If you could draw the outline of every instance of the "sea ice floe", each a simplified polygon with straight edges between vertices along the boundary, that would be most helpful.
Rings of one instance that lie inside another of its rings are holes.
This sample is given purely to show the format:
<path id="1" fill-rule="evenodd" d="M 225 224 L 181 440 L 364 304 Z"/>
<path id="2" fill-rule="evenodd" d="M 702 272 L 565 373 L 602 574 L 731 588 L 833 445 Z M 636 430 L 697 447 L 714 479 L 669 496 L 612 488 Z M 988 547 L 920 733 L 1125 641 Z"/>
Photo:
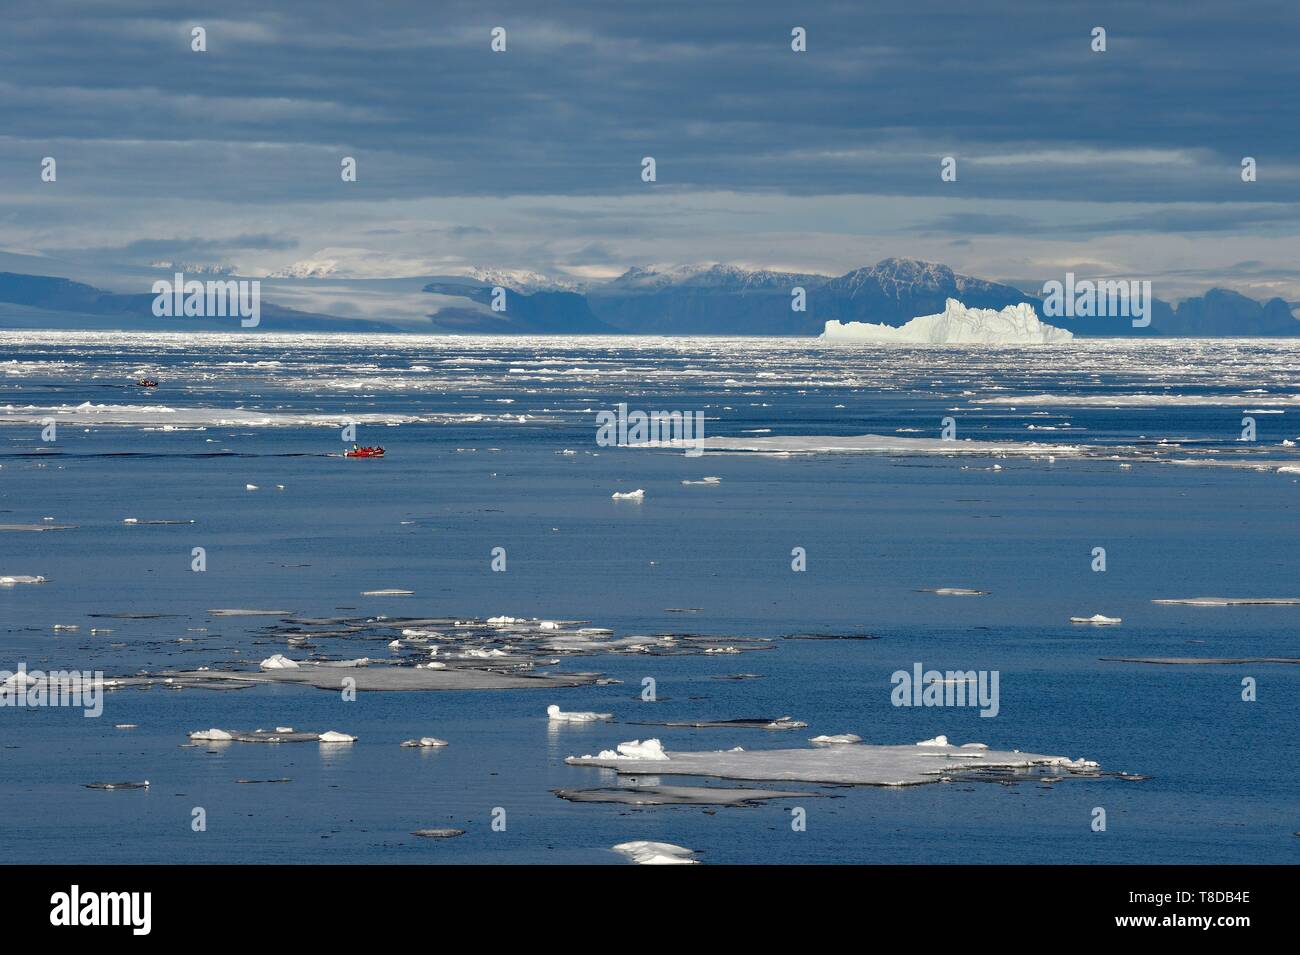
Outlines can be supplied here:
<path id="1" fill-rule="evenodd" d="M 787 730 L 807 727 L 807 723 L 794 719 L 787 714 L 774 718 L 743 718 L 724 720 L 679 721 L 637 721 L 635 725 L 650 725 L 674 728 L 750 728 L 770 730 Z"/>
<path id="2" fill-rule="evenodd" d="M 470 667 L 451 667 L 436 661 L 424 666 L 399 666 L 385 665 L 355 666 L 354 661 L 348 661 L 347 678 L 358 692 L 444 691 L 449 690 L 492 690 L 575 687 L 598 683 L 602 677 L 596 673 L 508 673 Z M 340 668 L 322 663 L 300 662 L 298 667 L 250 671 L 200 669 L 118 677 L 111 682 L 117 688 L 160 686 L 220 689 L 235 689 L 266 683 L 294 683 L 337 692 L 344 683 Z"/>
<path id="3" fill-rule="evenodd" d="M 843 734 L 827 735 L 820 735 L 809 739 L 809 741 L 814 744 L 828 745 L 839 744 L 854 744 L 862 742 L 862 738 L 856 734 L 848 733 Z"/>
<path id="4" fill-rule="evenodd" d="M 1108 617 L 1099 613 L 1088 617 L 1076 616 L 1070 617 L 1070 623 L 1075 624 L 1104 625 L 1117 625 L 1122 623 L 1122 618 L 1114 617 Z"/>
<path id="5" fill-rule="evenodd" d="M 611 849 L 627 857 L 636 864 L 647 865 L 665 865 L 698 864 L 699 860 L 695 859 L 693 850 L 667 843 L 639 840 L 617 844 Z"/>
<path id="6" fill-rule="evenodd" d="M 549 720 L 557 722 L 585 723 L 589 722 L 608 721 L 613 719 L 613 715 L 609 713 L 587 712 L 562 712 L 558 705 L 551 704 L 547 708 L 547 715 Z"/>
<path id="7" fill-rule="evenodd" d="M 565 760 L 569 765 L 609 768 L 623 774 L 649 774 L 669 772 L 674 775 L 698 775 L 732 779 L 861 785 L 900 786 L 937 782 L 947 776 L 973 770 L 1004 769 L 1027 769 L 1045 767 L 1077 774 L 1095 774 L 1099 766 L 1088 760 L 1013 751 L 997 751 L 970 745 L 961 747 L 938 743 L 943 737 L 937 737 L 924 744 L 894 745 L 863 744 L 813 747 L 808 749 L 742 750 L 699 752 L 660 752 L 657 758 L 649 759 L 606 751 L 597 756 L 569 757 Z M 671 769 L 663 769 L 665 760 Z"/>
<path id="8" fill-rule="evenodd" d="M 1191 406 L 1211 406 L 1216 407 L 1257 405 L 1287 406 L 1300 404 L 1300 394 L 1265 396 L 1227 395 L 1211 393 L 1195 394 L 1148 393 L 1142 394 L 1091 394 L 1074 393 L 1066 394 L 1004 395 L 973 400 L 975 405 L 1003 405 L 1096 407 Z"/>
<path id="9" fill-rule="evenodd" d="M 1300 658 L 1276 657 L 1211 658 L 1172 658 L 1150 657 L 1100 657 L 1102 662 L 1116 662 L 1170 665 L 1218 665 L 1273 664 L 1300 664 Z"/>
<path id="10" fill-rule="evenodd" d="M 42 584 L 46 582 L 46 578 L 42 576 L 16 575 L 0 575 L 0 586 L 12 586 L 22 584 Z"/>
<path id="11" fill-rule="evenodd" d="M 626 492 L 615 492 L 610 496 L 615 500 L 643 500 L 645 496 L 644 488 Z"/>
<path id="12" fill-rule="evenodd" d="M 466 830 L 455 828 L 427 828 L 412 831 L 412 835 L 424 838 L 437 839 L 442 839 L 458 837 L 464 834 Z"/>
<path id="13" fill-rule="evenodd" d="M 439 748 L 449 746 L 448 742 L 434 737 L 427 737 L 403 741 L 400 745 L 407 748 Z"/>
<path id="14" fill-rule="evenodd" d="M 286 610 L 263 609 L 220 608 L 216 609 L 210 609 L 206 612 L 212 616 L 288 616 L 293 612 Z"/>
<path id="15" fill-rule="evenodd" d="M 390 589 L 367 590 L 362 592 L 361 596 L 414 596 L 414 590 Z"/>
<path id="16" fill-rule="evenodd" d="M 213 728 L 206 730 L 192 732 L 188 734 L 190 740 L 196 742 L 257 742 L 270 743 L 293 742 L 310 742 L 343 743 L 356 741 L 356 737 L 334 731 L 319 733 L 307 731 L 296 731 L 291 727 L 278 727 L 274 730 L 257 729 L 250 731 Z"/>
<path id="17" fill-rule="evenodd" d="M 870 453 L 901 455 L 1045 455 L 1080 456 L 1086 449 L 1076 445 L 1057 445 L 1010 441 L 985 441 L 970 439 L 951 440 L 921 437 L 912 438 L 867 434 L 858 436 L 826 435 L 710 436 L 704 439 L 705 451 L 710 452 L 749 452 L 773 454 Z M 666 448 L 677 449 L 685 446 L 680 438 L 666 441 L 651 441 L 627 446 L 631 448 Z"/>
<path id="18" fill-rule="evenodd" d="M 556 796 L 573 802 L 608 803 L 645 806 L 664 805 L 709 805 L 740 806 L 751 805 L 764 800 L 790 798 L 813 798 L 821 794 L 806 792 L 711 786 L 634 785 L 591 789 L 562 789 L 554 791 Z"/>
<path id="19" fill-rule="evenodd" d="M 1243 605 L 1283 606 L 1300 606 L 1300 598 L 1236 598 L 1214 597 L 1199 597 L 1192 598 L 1153 599 L 1151 603 L 1165 605 L 1181 605 L 1203 607 L 1221 607 Z"/>
<path id="20" fill-rule="evenodd" d="M 230 741 L 234 739 L 233 734 L 224 730 L 217 728 L 212 728 L 208 730 L 190 732 L 189 738 L 196 741 Z"/>
<path id="21" fill-rule="evenodd" d="M 137 782 L 100 782 L 84 784 L 85 788 L 100 790 L 132 790 L 145 789 L 149 788 L 150 784 L 148 780 Z"/>
<path id="22" fill-rule="evenodd" d="M 681 481 L 682 485 L 716 486 L 721 484 L 721 478 L 714 476 L 707 476 L 699 480 L 685 480 Z"/>
<path id="23" fill-rule="evenodd" d="M 946 596 L 986 596 L 990 592 L 964 588 L 943 587 L 941 588 L 921 588 L 917 592 L 929 593 Z"/>

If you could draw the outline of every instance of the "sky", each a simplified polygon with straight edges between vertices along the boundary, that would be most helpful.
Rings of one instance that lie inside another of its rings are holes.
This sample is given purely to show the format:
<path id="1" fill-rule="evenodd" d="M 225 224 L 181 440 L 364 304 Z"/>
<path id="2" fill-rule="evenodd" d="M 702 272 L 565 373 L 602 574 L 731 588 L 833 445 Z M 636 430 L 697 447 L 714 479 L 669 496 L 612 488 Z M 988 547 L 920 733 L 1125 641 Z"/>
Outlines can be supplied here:
<path id="1" fill-rule="evenodd" d="M 1294 3 L 850 2 L 460 2 L 162 3 L 7 1 L 0 38 L 0 252 L 46 259 L 46 274 L 66 274 L 70 262 L 104 275 L 161 261 L 217 263 L 254 277 L 301 262 L 332 261 L 340 277 L 406 277 L 456 273 L 477 265 L 600 280 L 635 266 L 710 262 L 836 274 L 894 255 L 928 259 L 983 278 L 1033 286 L 1065 274 L 1152 280 L 1157 297 L 1175 300 L 1216 285 L 1300 301 L 1300 10 Z M 357 159 L 357 182 L 341 180 L 342 157 Z M 1257 182 L 1242 182 L 1242 158 L 1257 160 Z M 41 160 L 57 159 L 57 181 L 41 181 Z M 793 28 L 806 29 L 806 53 L 791 50 Z M 642 158 L 655 157 L 656 182 L 642 181 Z M 205 28 L 207 51 L 191 50 L 193 27 Z M 956 159 L 956 181 L 941 180 L 941 160 Z M 506 51 L 491 50 L 493 28 L 505 29 Z M 1095 26 L 1106 29 L 1106 51 L 1093 51 Z"/>

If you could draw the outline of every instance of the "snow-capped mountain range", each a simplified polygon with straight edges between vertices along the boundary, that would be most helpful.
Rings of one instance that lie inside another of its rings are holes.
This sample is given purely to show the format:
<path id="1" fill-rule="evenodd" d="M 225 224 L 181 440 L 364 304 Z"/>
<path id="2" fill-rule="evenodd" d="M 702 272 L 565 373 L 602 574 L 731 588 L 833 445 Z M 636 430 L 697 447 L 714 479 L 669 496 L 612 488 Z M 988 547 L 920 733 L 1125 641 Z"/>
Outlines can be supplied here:
<path id="1" fill-rule="evenodd" d="M 835 276 L 708 263 L 667 267 L 640 266 L 603 282 L 587 282 L 515 268 L 462 268 L 435 277 L 420 272 L 418 260 L 394 261 L 382 254 L 328 249 L 265 276 L 275 280 L 262 289 L 264 318 L 274 314 L 283 330 L 351 330 L 535 334 L 773 335 L 811 337 L 821 334 L 829 321 L 900 327 L 916 318 L 944 313 L 949 298 L 969 309 L 1003 309 L 1021 304 L 1046 317 L 1039 293 L 958 273 L 945 265 L 906 258 L 891 258 Z M 131 274 L 89 284 L 75 275 L 59 275 L 37 258 L 9 256 L 21 272 L 0 272 L 0 327 L 171 328 L 175 322 L 154 318 L 140 277 Z M 1150 304 L 1150 326 L 1136 329 L 1129 320 L 1110 317 L 1048 318 L 1050 322 L 1076 336 L 1300 336 L 1300 323 L 1285 300 L 1257 301 L 1228 289 L 1214 289 L 1173 306 L 1157 298 Z M 198 275 L 238 272 L 227 267 L 151 262 L 152 267 Z M 493 309 L 494 287 L 507 289 L 505 311 Z M 397 266 L 413 278 L 391 279 Z M 803 311 L 793 290 L 802 288 Z"/>

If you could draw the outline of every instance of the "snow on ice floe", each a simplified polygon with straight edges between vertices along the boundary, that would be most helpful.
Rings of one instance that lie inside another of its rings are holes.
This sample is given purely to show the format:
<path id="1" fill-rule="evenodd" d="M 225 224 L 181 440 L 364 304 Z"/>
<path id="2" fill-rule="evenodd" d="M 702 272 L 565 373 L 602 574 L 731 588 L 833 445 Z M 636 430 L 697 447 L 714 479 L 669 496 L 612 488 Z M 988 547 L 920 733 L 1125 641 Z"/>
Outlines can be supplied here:
<path id="1" fill-rule="evenodd" d="M 611 849 L 625 856 L 635 863 L 642 865 L 669 865 L 698 864 L 694 851 L 674 844 L 641 840 L 619 843 Z"/>
<path id="2" fill-rule="evenodd" d="M 547 716 L 549 720 L 556 722 L 585 723 L 592 722 L 608 721 L 613 719 L 613 714 L 593 712 L 562 712 L 558 705 L 551 704 L 547 708 Z"/>
<path id="3" fill-rule="evenodd" d="M 234 735 L 227 731 L 217 728 L 213 728 L 203 731 L 194 731 L 189 734 L 189 739 L 197 741 L 230 741 L 234 739 Z"/>
<path id="4" fill-rule="evenodd" d="M 596 756 L 570 757 L 565 761 L 584 760 L 614 762 L 627 760 L 641 762 L 660 762 L 668 760 L 659 739 L 648 739 L 643 742 L 639 740 L 633 740 L 617 744 L 616 750 L 603 750 Z"/>
<path id="5" fill-rule="evenodd" d="M 646 492 L 642 489 L 625 492 L 614 492 L 611 496 L 613 500 L 632 500 L 639 501 L 644 499 Z"/>
<path id="6" fill-rule="evenodd" d="M 1300 606 L 1300 598 L 1237 598 L 1215 597 L 1199 597 L 1195 598 L 1177 598 L 1153 599 L 1151 603 L 1163 605 L 1180 605 L 1202 607 L 1219 607 L 1253 605 L 1266 606 Z"/>
<path id="7" fill-rule="evenodd" d="M 699 775 L 733 779 L 858 785 L 903 786 L 942 781 L 947 776 L 973 770 L 1049 768 L 1076 774 L 1096 774 L 1100 767 L 1090 760 L 1021 752 L 993 750 L 982 744 L 953 745 L 942 735 L 913 745 L 882 745 L 868 744 L 817 746 L 808 749 L 748 750 L 739 749 L 698 752 L 659 751 L 654 758 L 640 758 L 634 753 L 603 751 L 597 756 L 568 757 L 565 761 L 568 765 L 608 768 L 623 774 L 669 772 L 674 775 Z"/>
<path id="8" fill-rule="evenodd" d="M 1122 623 L 1122 618 L 1114 617 L 1108 617 L 1099 613 L 1088 617 L 1074 616 L 1070 617 L 1070 623 L 1075 624 L 1106 625 L 1117 625 Z"/>
<path id="9" fill-rule="evenodd" d="M 1073 334 L 1067 330 L 1042 323 L 1030 303 L 1021 303 L 998 310 L 966 307 L 957 299 L 947 298 L 943 313 L 915 317 L 900 327 L 869 323 L 826 321 L 820 340 L 835 342 L 857 342 L 906 344 L 1019 345 L 1064 343 L 1073 339 Z"/>
<path id="10" fill-rule="evenodd" d="M 840 745 L 861 743 L 863 739 L 859 736 L 851 733 L 843 733 L 845 734 L 825 735 L 821 735 L 810 738 L 809 742 L 822 745 Z"/>
<path id="11" fill-rule="evenodd" d="M 262 661 L 259 665 L 262 670 L 270 670 L 294 668 L 299 668 L 299 663 L 281 654 L 276 654 Z"/>

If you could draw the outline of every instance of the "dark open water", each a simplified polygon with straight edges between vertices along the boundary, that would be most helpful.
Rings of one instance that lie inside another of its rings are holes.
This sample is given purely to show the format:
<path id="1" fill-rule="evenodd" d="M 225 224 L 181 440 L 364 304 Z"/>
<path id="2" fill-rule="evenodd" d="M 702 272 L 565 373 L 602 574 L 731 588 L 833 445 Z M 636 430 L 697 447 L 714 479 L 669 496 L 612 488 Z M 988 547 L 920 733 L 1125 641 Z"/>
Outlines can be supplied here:
<path id="1" fill-rule="evenodd" d="M 130 690 L 110 694 L 100 720 L 67 709 L 0 709 L 0 839 L 9 862 L 617 862 L 611 844 L 649 838 L 698 849 L 704 862 L 1293 862 L 1300 824 L 1294 779 L 1300 681 L 1296 665 L 1170 666 L 1101 662 L 1101 656 L 1299 657 L 1300 607 L 1155 606 L 1157 597 L 1297 597 L 1297 477 L 1273 469 L 1295 453 L 1299 345 L 1249 342 L 1087 342 L 1059 348 L 956 351 L 821 348 L 807 341 L 174 336 L 5 333 L 0 342 L 0 524 L 57 521 L 76 530 L 0 534 L 0 574 L 45 575 L 48 584 L 0 588 L 0 667 L 100 669 L 110 674 L 255 660 L 291 650 L 259 633 L 267 618 L 209 618 L 208 607 L 275 607 L 304 615 L 513 616 L 586 620 L 622 634 L 685 631 L 724 635 L 871 634 L 879 640 L 776 640 L 771 651 L 712 657 L 601 656 L 566 660 L 559 669 L 600 670 L 624 684 L 553 691 L 368 694 L 349 704 L 330 692 L 284 686 L 230 692 Z M 609 773 L 563 765 L 562 758 L 657 734 L 669 750 L 804 746 L 807 736 L 848 731 L 880 744 L 934 737 L 1090 759 L 1149 778 L 946 784 L 896 789 L 795 786 L 825 796 L 713 811 L 566 803 L 550 790 L 611 783 Z M 596 447 L 594 413 L 622 401 L 640 409 L 706 410 L 709 434 L 861 435 L 937 436 L 940 417 L 953 414 L 963 437 L 1121 447 L 1131 468 L 1099 456 L 995 459 L 916 455 L 705 455 Z M 918 661 L 938 669 L 998 669 L 1001 713 L 985 720 L 974 710 L 893 708 L 889 675 Z M 621 721 L 795 715 L 808 731 L 654 729 L 614 724 L 549 728 L 549 704 L 614 712 Z M 281 726 L 352 732 L 359 742 L 179 748 L 190 729 Z M 390 448 L 384 461 L 344 461 L 337 427 L 294 423 L 309 414 L 422 420 L 362 425 L 357 438 Z M 242 409 L 287 417 L 188 431 L 143 430 L 193 409 Z M 1078 400 L 1141 392 L 1209 403 L 1086 408 Z M 1161 437 L 1183 441 L 1164 458 L 1196 457 L 1197 467 L 1140 460 Z M 1099 612 L 1125 620 L 1118 628 L 1077 628 L 1067 618 Z M 148 779 L 148 791 L 89 791 L 85 782 Z M 442 751 L 400 750 L 398 741 L 429 734 L 451 741 Z M 916 591 L 945 585 L 990 591 L 984 598 L 946 598 Z M 168 407 L 145 422 L 104 423 L 141 404 Z M 417 840 L 412 828 L 464 827 L 458 840 Z M 1259 434 L 1257 446 L 1238 442 L 1242 413 L 1255 410 Z M 1053 404 L 979 404 L 1006 395 L 1055 395 Z M 163 380 L 155 394 L 129 386 L 140 370 Z M 194 520 L 194 525 L 125 526 L 124 518 Z M 117 612 L 178 614 L 148 621 L 89 617 Z M 60 420 L 57 442 L 41 442 L 38 418 Z M 638 701 L 642 677 L 657 679 L 660 702 Z M 509 572 L 491 573 L 489 551 L 507 547 Z M 361 597 L 363 589 L 413 589 L 410 598 Z M 208 572 L 190 572 L 191 547 L 207 548 Z M 1092 547 L 1107 547 L 1108 572 L 1090 572 Z M 793 546 L 807 548 L 808 572 L 790 572 Z M 791 832 L 789 809 L 807 809 L 807 832 Z M 191 832 L 192 807 L 207 809 L 208 831 Z M 1240 700 L 1245 676 L 1258 680 L 1258 702 Z M 1208 460 L 1267 464 L 1260 470 L 1205 466 Z M 1107 809 L 1107 832 L 1090 831 L 1095 806 Z M 609 499 L 637 487 L 648 493 L 641 504 Z M 506 832 L 491 831 L 493 808 L 506 809 Z M 722 478 L 720 487 L 682 486 L 707 474 Z M 714 680 L 744 670 L 762 680 Z"/>

